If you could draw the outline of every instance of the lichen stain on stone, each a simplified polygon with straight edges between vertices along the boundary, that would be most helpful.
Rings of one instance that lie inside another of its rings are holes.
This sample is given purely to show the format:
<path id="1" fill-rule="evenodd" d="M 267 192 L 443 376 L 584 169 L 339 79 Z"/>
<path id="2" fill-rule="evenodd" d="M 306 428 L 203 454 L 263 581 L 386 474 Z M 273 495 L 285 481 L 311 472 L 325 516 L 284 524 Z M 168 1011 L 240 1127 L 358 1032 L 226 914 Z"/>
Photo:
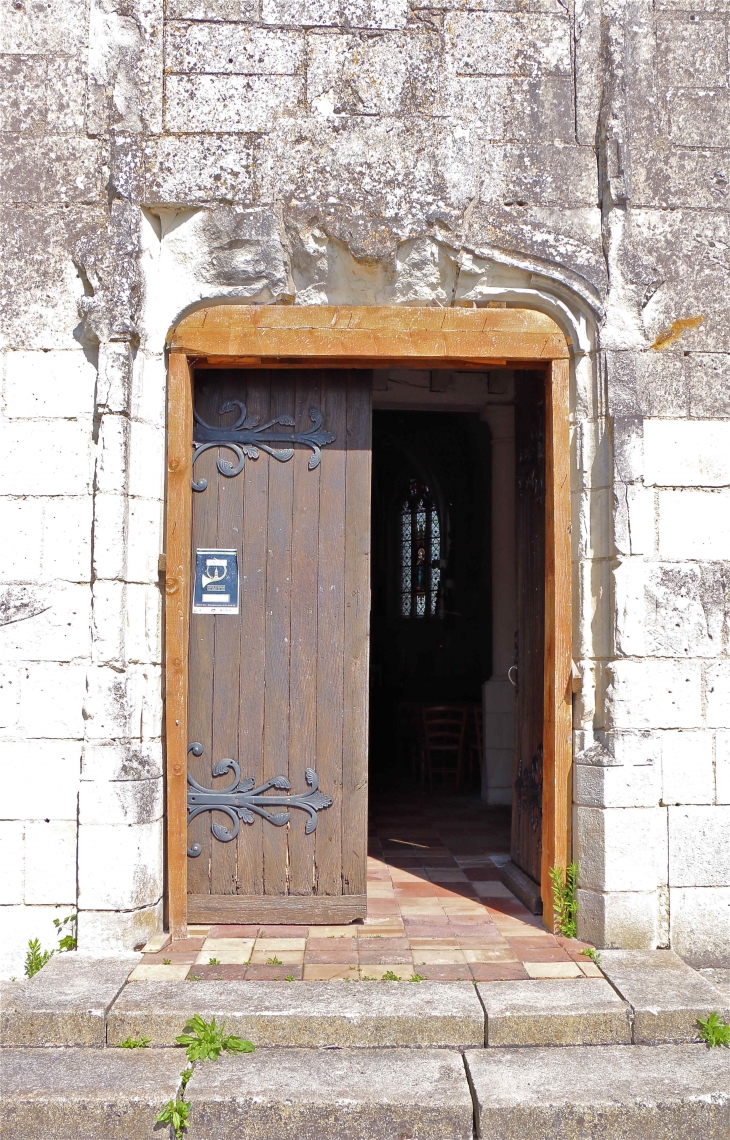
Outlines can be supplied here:
<path id="1" fill-rule="evenodd" d="M 681 337 L 685 330 L 698 328 L 703 323 L 705 318 L 702 314 L 694 317 L 675 320 L 668 329 L 662 330 L 650 347 L 655 350 L 661 350 L 677 342 Z"/>

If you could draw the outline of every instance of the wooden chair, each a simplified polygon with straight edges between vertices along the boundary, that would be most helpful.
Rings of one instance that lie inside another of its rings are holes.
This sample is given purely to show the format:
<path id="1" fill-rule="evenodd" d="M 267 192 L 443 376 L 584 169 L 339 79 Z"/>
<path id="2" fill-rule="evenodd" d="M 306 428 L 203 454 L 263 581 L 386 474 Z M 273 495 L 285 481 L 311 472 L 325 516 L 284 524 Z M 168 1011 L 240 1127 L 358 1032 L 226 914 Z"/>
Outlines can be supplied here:
<path id="1" fill-rule="evenodd" d="M 469 729 L 467 755 L 467 769 L 466 777 L 471 791 L 480 780 L 483 761 L 483 712 L 481 704 L 475 704 L 468 707 Z"/>
<path id="2" fill-rule="evenodd" d="M 455 789 L 458 793 L 461 784 L 464 760 L 464 749 L 467 719 L 467 711 L 466 706 L 425 706 L 422 710 L 422 737 L 424 756 L 425 775 L 428 779 L 429 790 L 433 789 L 433 775 L 452 775 L 455 779 Z"/>

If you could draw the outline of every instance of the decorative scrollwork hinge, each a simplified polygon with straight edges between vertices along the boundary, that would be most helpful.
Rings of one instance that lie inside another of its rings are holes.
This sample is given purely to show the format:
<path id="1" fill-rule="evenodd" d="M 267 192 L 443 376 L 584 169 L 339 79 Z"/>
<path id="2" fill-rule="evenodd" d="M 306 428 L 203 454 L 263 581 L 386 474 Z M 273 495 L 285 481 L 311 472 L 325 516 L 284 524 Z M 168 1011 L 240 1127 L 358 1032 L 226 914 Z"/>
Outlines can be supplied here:
<path id="1" fill-rule="evenodd" d="M 268 809 L 272 807 L 298 808 L 310 814 L 305 826 L 305 835 L 316 831 L 319 811 L 331 806 L 333 799 L 319 791 L 318 776 L 312 768 L 306 768 L 305 777 L 311 791 L 300 794 L 277 796 L 263 795 L 271 788 L 289 790 L 292 786 L 286 777 L 278 776 L 257 787 L 253 778 L 241 779 L 240 766 L 234 759 L 226 758 L 216 763 L 212 771 L 212 776 L 220 776 L 231 770 L 235 777 L 230 785 L 221 789 L 207 789 L 199 785 L 188 771 L 187 780 L 189 787 L 187 798 L 188 823 L 204 812 L 220 811 L 228 816 L 232 823 L 232 830 L 211 820 L 211 832 L 220 842 L 230 842 L 238 836 L 241 821 L 252 825 L 256 814 L 276 826 L 283 826 L 290 821 L 290 810 L 271 815 Z M 188 752 L 200 757 L 204 750 L 199 742 L 188 745 Z M 202 848 L 198 842 L 187 850 L 188 857 L 195 858 L 201 854 Z"/>
<path id="2" fill-rule="evenodd" d="M 312 453 L 307 466 L 311 470 L 315 469 L 321 461 L 321 448 L 335 441 L 336 435 L 322 427 L 322 414 L 317 408 L 309 408 L 309 414 L 314 426 L 298 432 L 293 430 L 270 430 L 276 427 L 294 429 L 294 420 L 289 416 L 281 415 L 260 426 L 258 416 L 248 417 L 246 406 L 240 401 L 227 401 L 220 406 L 220 415 L 226 414 L 238 409 L 239 414 L 235 424 L 229 427 L 214 427 L 204 422 L 198 413 L 194 412 L 193 466 L 202 453 L 214 447 L 221 447 L 232 451 L 236 457 L 236 465 L 219 457 L 217 461 L 217 468 L 221 475 L 231 479 L 243 471 L 245 458 L 256 460 L 261 449 L 282 463 L 290 460 L 294 454 L 294 448 L 275 449 L 268 445 L 272 443 L 301 444 L 310 448 Z M 202 492 L 208 486 L 205 478 L 192 481 L 192 490 Z"/>

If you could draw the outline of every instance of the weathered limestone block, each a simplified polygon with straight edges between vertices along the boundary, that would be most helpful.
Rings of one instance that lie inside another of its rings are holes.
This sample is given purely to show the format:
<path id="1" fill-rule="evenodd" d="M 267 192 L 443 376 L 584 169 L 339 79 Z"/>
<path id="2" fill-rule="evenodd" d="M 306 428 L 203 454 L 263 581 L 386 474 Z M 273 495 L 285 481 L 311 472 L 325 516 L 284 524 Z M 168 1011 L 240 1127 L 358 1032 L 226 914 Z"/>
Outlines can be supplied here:
<path id="1" fill-rule="evenodd" d="M 142 132 L 159 133 L 162 124 L 163 56 L 163 0 L 90 0 L 89 31 L 89 71 L 87 95 L 87 127 L 90 135 L 103 135 L 113 129 L 135 134 Z"/>
<path id="2" fill-rule="evenodd" d="M 659 555 L 665 558 L 680 559 L 724 560 L 730 558 L 730 492 L 724 488 L 713 492 L 701 490 L 660 491 L 658 496 L 659 508 Z"/>
<path id="3" fill-rule="evenodd" d="M 12 820 L 65 820 L 72 821 L 76 819 L 81 747 L 80 741 L 66 740 L 25 740 L 0 741 L 0 764 L 2 771 L 4 813 Z M 28 773 L 32 773 L 33 795 L 28 797 Z"/>
<path id="4" fill-rule="evenodd" d="M 210 122 L 215 122 L 221 131 L 260 132 L 270 130 L 278 117 L 295 113 L 296 107 L 304 100 L 304 81 L 298 77 L 273 75 L 227 76 L 204 75 L 196 76 L 170 75 L 166 82 L 165 128 L 169 133 L 192 133 L 205 131 Z"/>
<path id="5" fill-rule="evenodd" d="M 170 74 L 195 74 L 294 75 L 303 73 L 305 62 L 305 32 L 301 30 L 275 30 L 236 24 L 209 23 L 197 24 L 173 23 L 167 22 L 165 36 L 165 50 L 166 72 Z"/>
<path id="6" fill-rule="evenodd" d="M 730 485 L 730 423 L 707 421 L 658 420 L 650 419 L 644 422 L 644 480 L 646 485 L 711 487 Z"/>
<path id="7" fill-rule="evenodd" d="M 92 910 L 81 910 L 78 919 L 78 937 L 82 948 L 90 947 L 95 950 L 120 951 L 128 951 L 132 947 L 140 950 L 150 938 L 161 930 L 163 925 L 163 899 L 159 898 L 148 906 L 142 906 L 130 911 Z"/>
<path id="8" fill-rule="evenodd" d="M 487 1046 L 601 1045 L 631 1043 L 631 1031 L 627 1007 L 605 980 L 597 978 L 581 980 L 541 980 L 537 985 L 530 981 L 502 981 L 478 984 L 477 989 L 487 1015 Z"/>
<path id="9" fill-rule="evenodd" d="M 685 358 L 688 380 L 690 403 L 690 414 L 697 417 L 724 418 L 730 416 L 730 355 L 719 353 L 688 353 Z"/>
<path id="10" fill-rule="evenodd" d="M 56 136 L 82 134 L 84 126 L 84 109 L 85 79 L 82 62 L 66 56 L 20 55 L 0 55 L 0 131 L 39 137 L 45 134 Z"/>
<path id="11" fill-rule="evenodd" d="M 318 26 L 341 26 L 376 30 L 398 28 L 405 26 L 408 16 L 408 0 L 261 0 L 261 16 L 264 24 Z"/>
<path id="12" fill-rule="evenodd" d="M 291 1046 L 308 1047 L 459 1047 L 484 1044 L 484 1012 L 470 983 L 423 983 L 393 987 L 363 984 L 337 987 L 336 1000 L 331 1000 L 331 984 L 310 982 L 207 982 L 202 988 L 186 982 L 133 981 L 118 998 L 110 1014 L 108 1035 L 110 1044 L 130 1036 L 148 1036 L 154 1045 L 171 1046 L 193 1012 L 225 1022 L 230 1032 L 252 1040 L 258 1047 Z"/>
<path id="13" fill-rule="evenodd" d="M 79 824 L 84 825 L 132 825 L 148 823 L 163 818 L 164 804 L 162 778 L 95 782 L 82 779 L 79 784 Z"/>
<path id="14" fill-rule="evenodd" d="M 725 566 L 722 562 L 651 563 L 633 557 L 622 562 L 614 572 L 616 607 L 616 648 L 622 654 L 637 656 L 691 657 L 715 657 L 727 652 L 729 636 L 730 587 Z"/>
<path id="15" fill-rule="evenodd" d="M 701 886 L 697 887 L 674 887 L 670 889 L 670 924 L 671 944 L 682 957 L 693 966 L 719 966 L 730 967 L 730 888 L 726 886 L 716 887 Z"/>
<path id="16" fill-rule="evenodd" d="M 10 1135 L 21 1137 L 55 1135 L 60 1140 L 92 1140 L 101 1135 L 110 1140 L 156 1140 L 155 1121 L 162 1105 L 175 1097 L 179 1089 L 180 1057 L 168 1051 L 115 1050 L 20 1049 L 9 1051 L 4 1059 L 4 1077 L 2 1099 L 3 1118 Z"/>
<path id="17" fill-rule="evenodd" d="M 553 9 L 552 14 L 495 11 L 491 12 L 453 12 L 448 15 L 445 22 L 447 57 L 449 65 L 456 73 L 466 75 L 514 75 L 569 74 L 571 70 L 570 49 L 570 26 L 568 20 Z"/>
<path id="18" fill-rule="evenodd" d="M 7 354 L 5 361 L 5 416 L 9 418 L 55 418 L 72 419 L 92 416 L 94 412 L 94 396 L 97 373 L 93 363 L 84 352 L 78 351 L 12 352 Z"/>
<path id="19" fill-rule="evenodd" d="M 244 136 L 230 135 L 166 137 L 148 140 L 145 147 L 143 199 L 153 205 L 183 205 L 187 208 L 221 202 L 248 205 L 253 195 L 254 160 L 256 153 L 256 141 Z"/>
<path id="20" fill-rule="evenodd" d="M 102 957 L 73 951 L 54 955 L 42 970 L 31 979 L 9 1007 L 0 1012 L 3 1045 L 22 1046 L 103 1046 L 106 1042 L 106 1017 L 108 1009 L 122 988 L 139 956 L 131 954 Z"/>
<path id="21" fill-rule="evenodd" d="M 727 47 L 724 21 L 720 13 L 701 17 L 681 12 L 656 16 L 657 58 L 657 77 L 659 84 L 672 88 L 713 88 L 725 86 L 727 78 Z"/>
<path id="22" fill-rule="evenodd" d="M 711 733 L 698 731 L 694 732 L 668 732 L 662 734 L 662 801 L 667 804 L 709 804 L 713 803 L 714 787 L 713 760 L 713 742 Z"/>
<path id="23" fill-rule="evenodd" d="M 595 204 L 595 156 L 591 148 L 560 145 L 533 144 L 529 147 L 508 143 L 488 145 L 480 148 L 480 198 L 482 203 L 498 202 L 507 205 L 535 205 L 569 208 L 589 208 Z"/>
<path id="24" fill-rule="evenodd" d="M 567 76 L 541 76 L 536 78 L 492 76 L 469 76 L 448 73 L 441 79 L 438 97 L 438 107 L 443 113 L 480 128 L 486 138 L 534 145 L 555 142 L 575 144 L 574 85 Z"/>
<path id="25" fill-rule="evenodd" d="M 87 43 L 88 29 L 88 0 L 46 0 L 41 4 L 6 4 L 0 32 L 0 53 L 39 55 L 54 53 L 73 55 L 81 55 Z"/>
<path id="26" fill-rule="evenodd" d="M 73 909 L 76 893 L 77 825 L 75 820 L 44 820 L 27 821 L 24 826 L 24 901 L 28 906 L 66 904 Z"/>
<path id="27" fill-rule="evenodd" d="M 366 1136 L 372 1140 L 388 1140 L 401 1134 L 429 1136 L 430 1140 L 471 1140 L 473 1128 L 473 1107 L 462 1059 L 458 1053 L 444 1050 L 283 1049 L 258 1051 L 252 1055 L 220 1058 L 219 1062 L 197 1068 L 188 1086 L 190 1099 L 195 1105 L 196 1123 L 201 1139 L 234 1134 L 242 1140 L 311 1140 L 324 1135 Z"/>
<path id="28" fill-rule="evenodd" d="M 715 1010 L 725 1017 L 722 994 L 709 982 L 686 964 L 672 950 L 604 950 L 601 955 L 601 968 L 614 987 L 633 1008 L 633 1039 L 636 1045 L 653 1045 L 700 1041 L 696 1017 L 705 1017 Z"/>
<path id="29" fill-rule="evenodd" d="M 582 854 L 579 878 L 581 888 L 599 891 L 652 891 L 666 878 L 667 845 L 666 830 L 666 811 L 660 807 L 610 808 L 603 809 L 577 806 L 574 811 L 578 849 Z M 637 850 L 641 852 L 641 861 L 636 858 Z"/>
<path id="30" fill-rule="evenodd" d="M 730 1123 L 730 1068 L 718 1049 L 710 1051 L 698 1046 L 611 1047 L 577 1047 L 567 1048 L 471 1050 L 465 1056 L 471 1085 L 474 1091 L 478 1135 L 487 1140 L 521 1140 L 528 1135 L 534 1140 L 551 1140 L 558 1136 L 580 1135 L 588 1125 L 595 1140 L 610 1140 L 618 1135 L 627 1140 L 642 1140 L 648 1136 L 660 1136 L 665 1140 L 700 1140 L 707 1135 L 722 1135 Z"/>
<path id="31" fill-rule="evenodd" d="M 321 32 L 308 37 L 308 47 L 306 96 L 308 109 L 326 108 L 330 114 L 372 115 L 377 114 L 398 115 L 416 112 L 454 114 L 454 108 L 444 106 L 440 98 L 441 40 L 432 29 L 424 27 L 421 31 L 393 32 L 378 36 Z"/>
<path id="32" fill-rule="evenodd" d="M 685 88 L 668 93 L 668 98 L 672 141 L 678 144 L 688 146 L 697 146 L 726 147 L 730 146 L 730 92 L 721 89 L 695 90 Z"/>
<path id="33" fill-rule="evenodd" d="M 607 353 L 608 381 L 608 410 L 613 417 L 658 416 L 686 416 L 688 412 L 688 385 L 684 370 L 684 357 L 681 351 L 668 349 L 660 352 L 650 350 L 645 352 L 613 351 Z"/>
<path id="34" fill-rule="evenodd" d="M 10 134 L 3 137 L 0 147 L 0 204 L 22 204 L 27 205 L 81 203 L 96 203 L 102 199 L 104 186 L 103 153 L 99 143 L 89 139 L 59 138 L 26 139 L 19 135 Z"/>
<path id="35" fill-rule="evenodd" d="M 79 858 L 78 885 L 78 905 L 81 910 L 108 911 L 128 911 L 156 904 L 161 897 L 163 880 L 162 829 L 158 820 L 135 824 L 124 823 L 80 824 L 78 832 Z M 114 852 L 113 862 L 108 859 L 109 851 Z"/>
<path id="36" fill-rule="evenodd" d="M 608 668 L 609 686 L 606 696 L 606 724 L 612 728 L 697 728 L 703 724 L 701 667 L 697 661 L 677 661 L 652 659 L 648 661 L 616 660 Z"/>
<path id="37" fill-rule="evenodd" d="M 646 207 L 710 209 L 721 207 L 726 199 L 728 182 L 730 178 L 730 151 L 718 148 L 715 143 L 702 150 L 673 147 L 665 137 L 656 137 L 650 141 L 633 145 L 632 180 L 632 201 L 635 206 Z"/>
<path id="38" fill-rule="evenodd" d="M 695 887 L 722 887 L 730 883 L 730 843 L 728 839 L 730 824 L 730 806 L 711 805 L 669 807 L 669 886 Z"/>

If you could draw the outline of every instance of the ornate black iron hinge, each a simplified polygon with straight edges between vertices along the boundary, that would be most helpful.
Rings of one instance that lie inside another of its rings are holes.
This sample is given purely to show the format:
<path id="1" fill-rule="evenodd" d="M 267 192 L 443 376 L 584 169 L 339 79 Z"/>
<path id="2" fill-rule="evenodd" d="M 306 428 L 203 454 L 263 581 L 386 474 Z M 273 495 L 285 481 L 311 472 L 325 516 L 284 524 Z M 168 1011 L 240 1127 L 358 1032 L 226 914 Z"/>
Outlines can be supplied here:
<path id="1" fill-rule="evenodd" d="M 277 796 L 263 795 L 271 788 L 289 790 L 292 786 L 286 777 L 278 776 L 257 787 L 253 778 L 241 779 L 240 766 L 234 759 L 226 758 L 217 762 L 212 771 L 212 776 L 220 776 L 231 770 L 235 777 L 230 785 L 221 789 L 203 788 L 188 772 L 187 779 L 189 787 L 187 798 L 188 823 L 204 812 L 220 811 L 229 817 L 233 825 L 231 830 L 211 820 L 211 832 L 220 842 L 230 842 L 236 838 L 240 829 L 240 821 L 252 825 L 256 814 L 276 826 L 283 826 L 290 821 L 290 810 L 271 815 L 268 809 L 272 807 L 298 808 L 310 814 L 305 826 L 305 835 L 316 831 L 319 811 L 331 806 L 333 799 L 319 791 L 318 778 L 314 769 L 306 768 L 305 777 L 311 791 L 300 794 Z M 188 752 L 200 757 L 204 750 L 199 742 L 188 745 Z M 201 854 L 202 848 L 198 842 L 187 850 L 188 857 L 195 858 Z"/>
<path id="2" fill-rule="evenodd" d="M 309 414 L 314 426 L 301 431 L 281 430 L 285 428 L 294 429 L 294 420 L 289 416 L 278 416 L 261 425 L 257 416 L 248 417 L 246 407 L 241 401 L 226 401 L 220 408 L 220 415 L 239 409 L 238 420 L 231 427 L 214 427 L 204 422 L 198 413 L 194 412 L 193 466 L 203 452 L 215 447 L 225 448 L 233 452 L 236 457 L 236 464 L 219 457 L 217 461 L 217 468 L 221 475 L 230 478 L 237 476 L 243 471 L 245 458 L 256 460 L 261 449 L 282 463 L 290 460 L 294 454 L 294 448 L 277 449 L 270 447 L 271 443 L 301 444 L 310 448 L 312 453 L 307 466 L 311 470 L 315 469 L 321 461 L 321 448 L 335 441 L 336 435 L 322 427 L 322 414 L 317 408 L 309 408 Z M 207 486 L 207 479 L 193 480 L 191 485 L 194 491 L 203 492 Z M 270 430 L 278 426 L 279 430 Z"/>

